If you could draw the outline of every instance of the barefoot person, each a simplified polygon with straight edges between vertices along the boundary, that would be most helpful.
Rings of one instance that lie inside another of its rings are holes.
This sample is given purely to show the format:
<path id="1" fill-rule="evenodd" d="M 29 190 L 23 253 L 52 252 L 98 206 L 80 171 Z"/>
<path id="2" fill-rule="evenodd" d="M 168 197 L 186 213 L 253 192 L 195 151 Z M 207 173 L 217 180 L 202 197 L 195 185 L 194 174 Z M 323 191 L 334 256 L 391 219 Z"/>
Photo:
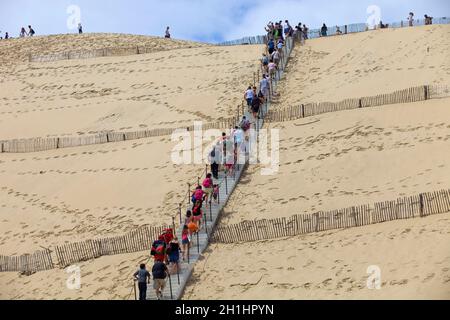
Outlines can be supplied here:
<path id="1" fill-rule="evenodd" d="M 168 271 L 167 267 L 164 263 L 160 261 L 156 261 L 152 269 L 152 274 L 154 283 L 153 286 L 155 290 L 157 299 L 159 300 L 163 299 L 163 291 L 165 287 L 166 283 L 166 279 L 168 275 Z"/>
<path id="2" fill-rule="evenodd" d="M 146 266 L 145 264 L 141 264 L 139 270 L 134 273 L 134 280 L 138 282 L 139 296 L 139 300 L 146 300 L 147 286 L 150 282 L 150 273 L 146 270 Z"/>

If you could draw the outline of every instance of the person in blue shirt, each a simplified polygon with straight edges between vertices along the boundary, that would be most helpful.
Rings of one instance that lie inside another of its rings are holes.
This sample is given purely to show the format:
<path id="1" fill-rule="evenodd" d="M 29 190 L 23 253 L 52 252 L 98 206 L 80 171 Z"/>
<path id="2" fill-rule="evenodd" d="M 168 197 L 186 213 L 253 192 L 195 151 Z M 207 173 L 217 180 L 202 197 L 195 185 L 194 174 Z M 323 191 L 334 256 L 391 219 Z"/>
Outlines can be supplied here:
<path id="1" fill-rule="evenodd" d="M 275 49 L 275 44 L 273 40 L 274 39 L 270 39 L 268 43 L 268 49 L 269 55 L 271 55 Z"/>

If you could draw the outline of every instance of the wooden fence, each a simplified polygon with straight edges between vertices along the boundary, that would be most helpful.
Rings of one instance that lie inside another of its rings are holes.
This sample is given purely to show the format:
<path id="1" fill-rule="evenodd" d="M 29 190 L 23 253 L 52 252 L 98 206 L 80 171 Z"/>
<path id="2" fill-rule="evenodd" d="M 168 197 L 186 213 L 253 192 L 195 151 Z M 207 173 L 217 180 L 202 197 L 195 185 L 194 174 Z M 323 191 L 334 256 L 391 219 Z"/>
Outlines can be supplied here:
<path id="1" fill-rule="evenodd" d="M 88 240 L 81 242 L 65 244 L 60 246 L 56 246 L 55 250 L 59 266 L 62 267 L 66 267 L 74 263 L 94 259 L 103 256 L 137 252 L 141 251 L 150 250 L 152 243 L 163 231 L 166 227 L 155 227 L 148 226 L 139 228 L 121 236 L 91 240 Z"/>
<path id="2" fill-rule="evenodd" d="M 213 242 L 220 243 L 236 243 L 263 240 L 293 236 L 329 230 L 356 227 L 388 221 L 418 217 L 423 217 L 434 214 L 450 212 L 450 190 L 442 190 L 433 192 L 424 193 L 414 196 L 399 198 L 393 201 L 377 202 L 373 206 L 367 205 L 363 205 L 324 212 L 319 212 L 311 214 L 300 214 L 292 216 L 267 220 L 262 220 L 244 221 L 240 223 L 226 226 L 217 227 L 211 238 Z"/>
<path id="3" fill-rule="evenodd" d="M 338 28 L 343 34 L 347 34 L 365 32 L 369 31 L 369 27 L 367 23 L 356 23 L 354 24 L 342 25 Z M 221 46 L 242 45 L 259 43 L 259 39 L 267 38 L 267 36 L 260 35 L 262 36 L 249 37 L 245 37 L 240 39 L 222 42 L 217 45 Z M 321 29 L 310 29 L 308 32 L 308 39 L 320 38 L 321 34 Z M 389 28 L 398 28 L 409 27 L 408 22 L 404 21 L 397 22 L 393 22 L 388 24 Z M 433 18 L 433 24 L 450 24 L 450 18 L 446 17 Z M 327 34 L 329 36 L 337 35 L 337 30 L 336 26 L 329 26 Z M 425 24 L 424 19 L 414 19 L 413 26 L 421 26 Z"/>
<path id="4" fill-rule="evenodd" d="M 278 122 L 294 120 L 308 117 L 325 113 L 362 108 L 393 104 L 410 103 L 432 99 L 450 97 L 450 90 L 448 86 L 444 85 L 425 85 L 396 91 L 391 93 L 381 94 L 374 96 L 358 98 L 348 99 L 337 102 L 327 102 L 303 104 L 278 110 L 273 110 L 268 113 L 266 120 L 270 122 Z"/>
<path id="5" fill-rule="evenodd" d="M 89 50 L 85 50 L 69 51 L 51 54 L 43 55 L 29 55 L 29 62 L 50 62 L 63 60 L 82 59 L 86 59 L 102 57 L 115 56 L 125 56 L 139 54 L 145 54 L 155 52 L 155 47 L 132 46 L 130 47 L 113 47 L 97 49 Z M 185 46 L 181 46 L 170 49 L 171 50 L 183 48 L 190 48 Z"/>
<path id="6" fill-rule="evenodd" d="M 265 121 L 272 122 L 278 122 L 294 120 L 330 112 L 334 112 L 353 109 L 371 107 L 391 104 L 408 103 L 432 99 L 450 97 L 450 90 L 449 86 L 443 85 L 423 85 L 425 86 L 414 87 L 385 94 L 367 97 L 347 99 L 337 102 L 327 102 L 303 104 L 278 110 L 269 111 L 265 117 Z M 41 138 L 17 139 L 0 141 L 0 152 L 11 153 L 23 153 L 36 152 L 54 149 L 82 146 L 112 142 L 118 142 L 160 136 L 171 135 L 176 129 L 186 129 L 190 131 L 194 131 L 194 125 L 182 128 L 160 128 L 148 130 L 142 130 L 127 132 L 112 132 L 74 137 Z M 218 121 L 206 123 L 202 126 L 203 130 L 214 129 L 225 129 L 233 127 L 238 122 L 238 117 L 229 117 Z"/>
<path id="7" fill-rule="evenodd" d="M 52 251 L 56 253 L 57 263 L 61 269 L 74 263 L 91 260 L 103 256 L 137 252 L 141 251 L 150 250 L 152 243 L 167 227 L 163 226 L 159 227 L 143 226 L 124 235 L 120 236 L 90 240 L 57 246 L 52 250 L 36 251 L 32 254 L 26 254 L 19 256 L 4 256 L 0 255 L 0 272 L 13 272 L 17 271 L 25 273 L 33 273 L 38 271 L 49 270 L 55 268 L 51 254 Z"/>
<path id="8" fill-rule="evenodd" d="M 22 273 L 29 274 L 39 271 L 54 269 L 54 265 L 52 259 L 50 250 L 40 250 L 42 251 L 37 251 L 32 254 L 26 254 L 19 256 L 6 256 L 0 255 L 0 272 L 7 272 L 18 271 Z"/>
<path id="9" fill-rule="evenodd" d="M 194 125 L 181 128 L 160 128 L 148 130 L 140 130 L 128 132 L 114 132 L 103 133 L 73 137 L 56 137 L 46 138 L 40 137 L 21 139 L 4 140 L 0 141 L 0 152 L 9 153 L 24 153 L 37 152 L 56 149 L 83 146 L 97 144 L 102 144 L 112 142 L 118 142 L 146 138 L 171 135 L 176 129 L 186 129 L 190 131 L 194 131 Z M 235 125 L 236 121 L 236 117 L 229 117 L 219 121 L 205 123 L 202 127 L 205 130 L 214 128 L 219 129 L 229 128 Z"/>

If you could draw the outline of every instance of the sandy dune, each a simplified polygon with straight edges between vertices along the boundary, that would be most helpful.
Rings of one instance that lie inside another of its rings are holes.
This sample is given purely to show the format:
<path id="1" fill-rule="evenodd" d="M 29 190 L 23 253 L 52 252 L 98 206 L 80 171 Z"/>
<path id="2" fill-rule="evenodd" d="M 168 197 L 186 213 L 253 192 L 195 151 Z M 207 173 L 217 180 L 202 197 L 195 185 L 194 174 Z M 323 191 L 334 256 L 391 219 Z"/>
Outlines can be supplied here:
<path id="1" fill-rule="evenodd" d="M 261 46 L 231 47 L 217 47 L 201 46 L 195 48 L 174 50 L 122 57 L 110 57 L 42 63 L 22 64 L 5 73 L 0 83 L 2 87 L 0 94 L 0 139 L 6 139 L 54 136 L 74 136 L 112 130 L 137 130 L 170 127 L 183 127 L 192 124 L 193 120 L 211 121 L 236 114 L 236 105 L 240 105 L 244 88 L 253 82 L 253 73 L 257 68 L 257 58 L 262 51 Z"/>
<path id="2" fill-rule="evenodd" d="M 273 123 L 267 127 L 280 129 L 280 172 L 272 176 L 261 176 L 261 166 L 250 166 L 224 210 L 222 225 L 247 220 L 270 218 L 335 209 L 387 200 L 450 187 L 450 98 L 330 113 L 289 122 Z M 212 245 L 201 263 L 195 268 L 195 275 L 186 292 L 184 299 L 305 299 L 312 298 L 389 299 L 450 298 L 449 250 L 450 238 L 449 230 L 450 219 L 448 213 L 434 217 L 395 222 L 347 230 L 322 233 L 289 239 L 236 245 Z M 284 80 L 279 85 L 280 98 L 277 107 L 283 108 L 300 103 L 342 100 L 346 98 L 369 96 L 419 85 L 436 83 L 449 85 L 450 81 L 450 26 L 433 26 L 408 29 L 379 31 L 308 41 L 305 47 L 297 46 Z M 366 289 L 367 269 L 368 265 L 379 265 L 382 271 L 383 289 L 376 292 Z"/>
<path id="3" fill-rule="evenodd" d="M 2 74 L 0 100 L 0 139 L 88 134 L 101 131 L 183 126 L 197 119 L 208 121 L 233 114 L 242 97 L 244 87 L 250 83 L 261 52 L 261 46 L 215 47 L 185 43 L 189 48 L 164 51 L 179 45 L 149 38 L 156 42 L 157 52 L 143 55 L 14 65 Z M 286 216 L 298 213 L 340 208 L 450 187 L 449 139 L 450 135 L 449 98 L 415 103 L 325 114 L 291 122 L 275 123 L 269 127 L 280 129 L 280 172 L 273 176 L 261 176 L 259 166 L 251 166 L 225 209 L 223 224 L 258 218 Z M 401 221 L 273 241 L 231 246 L 212 245 L 197 268 L 184 298 L 231 299 L 260 298 L 287 299 L 320 298 L 450 298 L 449 217 L 447 213 L 426 218 Z M 20 254 L 63 242 L 121 234 L 139 225 L 168 223 L 185 192 L 187 181 L 195 181 L 204 166 L 174 166 L 170 161 L 170 152 L 174 145 L 167 136 L 139 140 L 29 154 L 0 154 L 0 253 L 9 255 Z M 448 25 L 397 30 L 386 30 L 310 41 L 306 47 L 298 49 L 280 88 L 281 97 L 277 107 L 285 107 L 300 102 L 332 101 L 381 93 L 423 84 L 450 83 Z M 147 261 L 147 252 L 101 258 L 81 264 L 83 285 L 80 291 L 70 291 L 65 288 L 66 273 L 58 268 L 26 277 L 13 273 L 0 273 L 0 298 L 37 299 L 126 299 L 130 293 L 130 276 L 139 263 Z M 44 54 L 73 47 L 71 41 L 82 41 L 84 47 L 105 47 L 123 37 L 98 35 L 99 42 L 70 36 L 50 37 L 44 51 L 32 39 L 12 40 L 7 48 L 0 46 L 4 61 L 24 59 L 31 48 Z M 365 289 L 368 265 L 379 265 L 382 271 L 383 290 L 375 291 Z M 137 37 L 129 43 L 145 41 Z"/>
<path id="4" fill-rule="evenodd" d="M 211 245 L 203 260 L 196 266 L 194 275 L 187 289 L 184 299 L 342 299 L 450 299 L 450 293 L 450 212 L 421 219 L 403 220 L 357 228 L 296 237 L 286 239 L 235 245 Z M 367 289 L 367 268 L 372 265 L 379 266 L 381 273 L 381 290 L 371 290 Z"/>
<path id="5" fill-rule="evenodd" d="M 140 44 L 154 44 L 157 52 L 139 55 L 41 63 L 20 63 L 2 73 L 0 100 L 0 139 L 48 136 L 78 135 L 111 130 L 133 130 L 192 125 L 194 120 L 213 120 L 234 113 L 242 98 L 243 90 L 253 79 L 253 72 L 258 66 L 257 58 L 262 50 L 260 46 L 218 47 L 143 37 L 124 37 L 113 35 L 87 35 L 80 38 L 69 36 L 55 36 L 30 39 L 16 39 L 0 44 L 2 52 L 8 52 L 7 60 L 31 49 L 42 54 L 75 48 L 87 49 L 115 45 Z M 161 225 L 171 223 L 180 202 L 186 200 L 187 182 L 194 184 L 205 171 L 204 165 L 174 165 L 171 161 L 171 152 L 176 143 L 168 136 L 27 154 L 0 154 L 0 252 L 4 255 L 18 255 L 68 242 L 119 235 L 142 225 Z M 65 271 L 58 269 L 25 277 L 13 273 L 0 273 L 0 298 L 78 298 L 123 299 L 130 291 L 130 276 L 140 262 L 147 260 L 148 252 L 102 258 L 81 264 L 86 276 L 82 290 L 75 292 L 64 291 Z M 77 41 L 80 48 L 67 42 Z M 170 50 L 179 46 L 186 48 Z"/>
<path id="6" fill-rule="evenodd" d="M 423 102 L 394 105 L 324 114 L 290 122 L 270 124 L 270 128 L 280 129 L 280 172 L 272 176 L 262 176 L 260 166 L 250 166 L 225 208 L 222 223 L 235 223 L 240 221 L 293 215 L 300 213 L 310 213 L 322 210 L 330 210 L 388 200 L 434 190 L 450 188 L 450 122 L 445 119 L 450 119 L 449 99 L 439 99 Z"/>
<path id="7" fill-rule="evenodd" d="M 94 261 L 96 262 L 89 261 L 77 264 L 80 268 L 81 276 L 81 286 L 79 290 L 69 290 L 66 283 L 71 274 L 66 273 L 66 269 L 56 269 L 37 273 L 30 276 L 22 276 L 15 273 L 0 273 L 0 280 L 1 287 L 0 292 L 0 299 L 14 299 L 39 300 L 68 299 L 73 300 L 78 299 L 87 300 L 134 300 L 134 294 L 132 288 L 132 275 L 137 269 L 140 263 L 146 263 L 148 259 L 148 253 L 143 252 L 139 253 L 110 256 L 104 256 Z"/>
<path id="8" fill-rule="evenodd" d="M 0 249 L 3 254 L 12 255 L 33 252 L 42 246 L 46 247 L 67 241 L 71 242 L 98 237 L 120 235 L 141 225 L 160 225 L 172 223 L 171 219 L 178 211 L 178 204 L 186 199 L 187 183 L 195 183 L 199 175 L 204 173 L 205 167 L 201 165 L 178 166 L 171 163 L 170 154 L 174 144 L 167 137 L 144 139 L 136 141 L 51 151 L 34 154 L 5 154 L 1 156 L 0 185 L 0 218 L 1 224 Z"/>
<path id="9" fill-rule="evenodd" d="M 280 84 L 280 107 L 284 107 L 312 102 L 339 101 L 348 98 L 354 98 L 374 95 L 426 84 L 450 84 L 450 25 L 433 25 L 420 27 L 397 29 L 387 29 L 307 41 L 305 47 L 297 46 L 292 54 L 286 75 L 286 81 Z"/>
<path id="10" fill-rule="evenodd" d="M 165 51 L 178 48 L 189 48 L 209 45 L 205 44 L 173 39 L 168 40 L 163 38 L 139 35 L 98 33 L 86 33 L 81 35 L 75 34 L 66 34 L 9 39 L 9 41 L 0 41 L 0 65 L 6 65 L 16 64 L 29 61 L 29 55 L 45 55 L 71 51 L 80 51 L 100 49 L 116 47 L 125 47 L 144 46 L 147 48 L 152 48 L 156 51 Z"/>

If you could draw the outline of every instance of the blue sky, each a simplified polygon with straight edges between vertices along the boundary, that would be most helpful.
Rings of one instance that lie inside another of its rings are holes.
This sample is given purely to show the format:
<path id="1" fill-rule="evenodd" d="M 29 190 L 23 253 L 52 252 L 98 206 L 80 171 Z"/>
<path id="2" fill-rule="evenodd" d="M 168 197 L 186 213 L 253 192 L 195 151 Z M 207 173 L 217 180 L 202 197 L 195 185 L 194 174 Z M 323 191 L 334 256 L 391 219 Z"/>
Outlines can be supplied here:
<path id="1" fill-rule="evenodd" d="M 328 26 L 365 22 L 369 15 L 366 11 L 369 5 L 378 5 L 381 10 L 381 19 L 385 22 L 404 20 L 411 10 L 420 18 L 426 13 L 434 17 L 450 16 L 450 1 L 446 0 L 313 0 L 168 0 L 161 1 L 151 0 L 0 0 L 0 28 L 3 36 L 5 31 L 9 31 L 10 35 L 16 37 L 22 26 L 32 25 L 38 34 L 72 33 L 77 30 L 67 28 L 67 21 L 71 15 L 66 11 L 72 4 L 80 7 L 81 21 L 86 32 L 107 32 L 141 34 L 163 36 L 166 26 L 170 26 L 173 38 L 211 42 L 235 39 L 245 36 L 263 34 L 263 28 L 269 20 L 274 21 L 287 19 L 294 25 L 300 21 L 312 27 L 319 27 L 324 21 Z"/>

